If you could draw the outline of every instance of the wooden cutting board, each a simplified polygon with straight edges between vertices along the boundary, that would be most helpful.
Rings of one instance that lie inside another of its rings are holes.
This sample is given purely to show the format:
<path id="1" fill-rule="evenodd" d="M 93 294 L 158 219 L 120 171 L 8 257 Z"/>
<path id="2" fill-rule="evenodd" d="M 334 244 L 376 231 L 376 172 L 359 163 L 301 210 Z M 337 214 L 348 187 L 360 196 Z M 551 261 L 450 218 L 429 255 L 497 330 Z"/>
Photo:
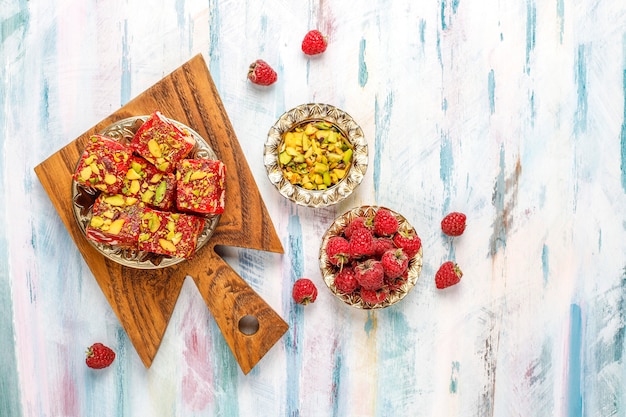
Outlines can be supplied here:
<path id="1" fill-rule="evenodd" d="M 51 200 L 146 367 L 150 367 L 161 342 L 186 276 L 192 277 L 243 372 L 247 374 L 288 329 L 288 324 L 214 251 L 217 245 L 233 246 L 282 253 L 283 249 L 202 55 L 198 55 L 35 167 L 35 171 Z M 192 128 L 204 138 L 227 167 L 225 211 L 209 241 L 201 248 L 193 259 L 165 268 L 152 270 L 138 269 L 122 266 L 99 253 L 86 239 L 79 228 L 74 217 L 71 198 L 71 176 L 88 137 L 117 121 L 128 117 L 151 114 L 155 110 L 159 110 L 166 116 Z M 249 320 L 254 325 L 258 323 L 258 330 L 252 335 Z"/>

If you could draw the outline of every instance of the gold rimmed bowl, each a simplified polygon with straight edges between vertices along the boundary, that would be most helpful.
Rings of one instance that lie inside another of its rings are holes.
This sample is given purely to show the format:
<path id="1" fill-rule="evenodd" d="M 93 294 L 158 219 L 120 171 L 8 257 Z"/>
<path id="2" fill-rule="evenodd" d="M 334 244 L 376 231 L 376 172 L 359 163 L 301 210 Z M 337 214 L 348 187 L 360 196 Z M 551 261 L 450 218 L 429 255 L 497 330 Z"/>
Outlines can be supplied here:
<path id="1" fill-rule="evenodd" d="M 284 113 L 269 130 L 264 149 L 264 163 L 269 179 L 282 196 L 299 205 L 316 208 L 323 207 L 338 203 L 350 195 L 362 181 L 368 165 L 368 146 L 362 130 L 349 114 L 338 108 L 328 104 L 311 103 L 298 106 Z"/>
<path id="2" fill-rule="evenodd" d="M 360 206 L 350 210 L 336 218 L 327 230 L 323 236 L 319 254 L 319 264 L 324 282 L 334 296 L 343 302 L 353 307 L 368 310 L 385 308 L 395 304 L 405 298 L 415 285 L 420 275 L 423 261 L 422 255 L 423 251 L 421 247 L 417 253 L 409 259 L 407 270 L 401 280 L 395 282 L 393 286 L 380 289 L 387 292 L 386 297 L 383 301 L 374 303 L 364 301 L 361 296 L 360 289 L 347 293 L 340 291 L 335 284 L 336 276 L 345 265 L 337 266 L 330 262 L 327 253 L 328 241 L 335 236 L 343 236 L 347 226 L 356 218 L 361 217 L 368 219 L 373 219 L 379 209 L 389 210 L 398 221 L 399 226 L 398 233 L 411 234 L 418 234 L 404 216 L 388 208 L 377 206 Z"/>

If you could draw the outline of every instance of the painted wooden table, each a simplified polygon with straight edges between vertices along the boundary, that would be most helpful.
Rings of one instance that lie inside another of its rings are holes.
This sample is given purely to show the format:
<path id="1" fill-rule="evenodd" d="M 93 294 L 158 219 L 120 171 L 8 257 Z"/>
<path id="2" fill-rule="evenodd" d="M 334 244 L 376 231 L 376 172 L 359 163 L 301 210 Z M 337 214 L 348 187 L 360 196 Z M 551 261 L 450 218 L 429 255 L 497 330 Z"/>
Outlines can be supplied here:
<path id="1" fill-rule="evenodd" d="M 623 1 L 573 0 L 316 2 L 161 0 L 148 7 L 143 2 L 76 0 L 7 0 L 1 2 L 0 200 L 0 416 L 626 416 L 626 109 L 626 5 Z M 290 327 L 249 373 L 243 373 L 191 277 L 186 279 L 152 366 L 146 368 L 35 174 L 33 168 L 198 54 L 204 58 L 284 249 L 284 254 L 229 247 L 219 253 Z M 298 206 L 282 197 L 267 178 L 262 149 L 269 129 L 284 111 L 308 102 L 330 103 L 346 111 L 361 125 L 369 144 L 370 162 L 364 181 L 349 198 L 332 207 L 315 209 Z M 415 287 L 399 304 L 370 312 L 349 307 L 334 297 L 322 281 L 317 259 L 322 235 L 336 217 L 359 205 L 384 205 L 404 215 L 422 236 L 425 266 Z M 113 366 L 97 372 L 84 366 L 84 349 L 96 340 L 112 346 L 118 354 Z M 278 82 L 264 89 L 246 80 L 247 66 L 259 57 L 277 69 Z M 465 273 L 460 285 L 437 291 L 433 277 L 440 263 L 456 260 Z M 330 45 L 324 55 L 308 58 L 300 52 L 300 40 L 310 27 L 327 33 Z M 464 211 L 469 218 L 466 234 L 453 240 L 442 235 L 438 224 L 445 212 Z M 319 286 L 318 301 L 305 307 L 292 303 L 291 283 L 306 275 Z"/>

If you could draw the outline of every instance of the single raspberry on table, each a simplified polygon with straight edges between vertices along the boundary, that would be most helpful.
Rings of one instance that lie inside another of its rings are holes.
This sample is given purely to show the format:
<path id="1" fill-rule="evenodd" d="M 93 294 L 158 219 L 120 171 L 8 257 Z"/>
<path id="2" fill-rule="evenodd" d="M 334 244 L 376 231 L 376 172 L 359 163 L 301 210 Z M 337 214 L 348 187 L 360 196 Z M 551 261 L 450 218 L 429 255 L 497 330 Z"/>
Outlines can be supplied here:
<path id="1" fill-rule="evenodd" d="M 436 287 L 439 289 L 443 289 L 459 283 L 463 274 L 461 270 L 457 264 L 451 261 L 447 261 L 442 264 L 436 273 L 435 278 Z"/>
<path id="2" fill-rule="evenodd" d="M 411 258 L 417 254 L 421 248 L 421 240 L 417 234 L 412 228 L 407 230 L 400 230 L 394 235 L 393 240 L 394 244 L 398 247 L 403 249 L 407 257 Z"/>
<path id="3" fill-rule="evenodd" d="M 380 208 L 374 216 L 373 221 L 374 232 L 376 236 L 390 236 L 394 234 L 398 231 L 399 223 L 397 218 L 392 214 L 390 210 L 384 208 Z"/>
<path id="4" fill-rule="evenodd" d="M 318 293 L 317 289 L 315 285 L 310 279 L 306 278 L 299 278 L 294 284 L 292 290 L 292 296 L 295 302 L 299 304 L 304 305 L 315 302 Z"/>
<path id="5" fill-rule="evenodd" d="M 391 249 L 385 252 L 381 258 L 381 262 L 386 277 L 391 278 L 396 278 L 401 276 L 406 271 L 408 267 L 409 259 L 404 252 L 403 248 L 398 248 L 394 249 Z"/>
<path id="6" fill-rule="evenodd" d="M 460 236 L 464 231 L 466 227 L 466 215 L 460 212 L 451 212 L 444 217 L 441 222 L 441 228 L 444 234 L 451 236 Z"/>
<path id="7" fill-rule="evenodd" d="M 350 239 L 349 240 L 349 245 L 350 253 L 353 258 L 358 258 L 364 256 L 368 256 L 373 254 L 375 248 L 374 243 L 374 238 L 372 234 L 369 229 L 365 228 L 360 228 L 353 231 Z"/>
<path id="8" fill-rule="evenodd" d="M 336 266 L 341 267 L 349 262 L 350 258 L 350 246 L 348 240 L 341 236 L 332 236 L 328 241 L 326 247 L 326 254 L 330 263 Z"/>
<path id="9" fill-rule="evenodd" d="M 384 285 L 384 270 L 381 262 L 371 258 L 359 263 L 354 267 L 356 279 L 361 287 L 367 290 L 380 290 Z"/>
<path id="10" fill-rule="evenodd" d="M 355 291 L 359 286 L 359 284 L 356 278 L 356 274 L 353 268 L 349 267 L 345 267 L 339 272 L 338 272 L 334 279 L 334 284 L 336 289 L 340 292 L 345 294 L 349 294 Z"/>
<path id="11" fill-rule="evenodd" d="M 376 304 L 384 302 L 387 298 L 389 294 L 386 289 L 374 290 L 369 290 L 362 288 L 360 292 L 361 299 L 365 302 L 371 304 Z"/>
<path id="12" fill-rule="evenodd" d="M 301 48 L 303 52 L 307 55 L 316 55 L 321 53 L 325 51 L 328 45 L 327 38 L 318 30 L 311 30 L 307 32 L 302 42 Z"/>
<path id="13" fill-rule="evenodd" d="M 376 257 L 381 258 L 384 253 L 388 250 L 397 248 L 396 247 L 392 239 L 388 237 L 380 237 L 374 239 L 374 243 L 375 247 L 373 255 Z"/>
<path id="14" fill-rule="evenodd" d="M 107 367 L 111 365 L 114 360 L 116 356 L 115 352 L 110 348 L 99 342 L 93 344 L 87 349 L 86 354 L 86 365 L 91 368 L 96 369 L 102 369 Z"/>
<path id="15" fill-rule="evenodd" d="M 264 86 L 268 86 L 276 82 L 277 78 L 277 74 L 274 70 L 268 63 L 263 60 L 258 59 L 249 66 L 247 77 L 251 82 L 255 84 Z"/>

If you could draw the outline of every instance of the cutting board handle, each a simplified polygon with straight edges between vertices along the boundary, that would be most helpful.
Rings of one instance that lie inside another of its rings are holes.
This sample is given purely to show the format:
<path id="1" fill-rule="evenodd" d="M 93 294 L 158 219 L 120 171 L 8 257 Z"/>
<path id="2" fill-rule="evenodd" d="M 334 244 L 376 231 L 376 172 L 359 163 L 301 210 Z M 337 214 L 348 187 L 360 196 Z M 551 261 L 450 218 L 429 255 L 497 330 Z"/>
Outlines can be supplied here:
<path id="1" fill-rule="evenodd" d="M 231 350 L 244 374 L 248 373 L 288 329 L 287 323 L 217 254 L 213 252 L 214 259 L 208 263 L 209 267 L 205 270 L 198 269 L 192 277 Z"/>

